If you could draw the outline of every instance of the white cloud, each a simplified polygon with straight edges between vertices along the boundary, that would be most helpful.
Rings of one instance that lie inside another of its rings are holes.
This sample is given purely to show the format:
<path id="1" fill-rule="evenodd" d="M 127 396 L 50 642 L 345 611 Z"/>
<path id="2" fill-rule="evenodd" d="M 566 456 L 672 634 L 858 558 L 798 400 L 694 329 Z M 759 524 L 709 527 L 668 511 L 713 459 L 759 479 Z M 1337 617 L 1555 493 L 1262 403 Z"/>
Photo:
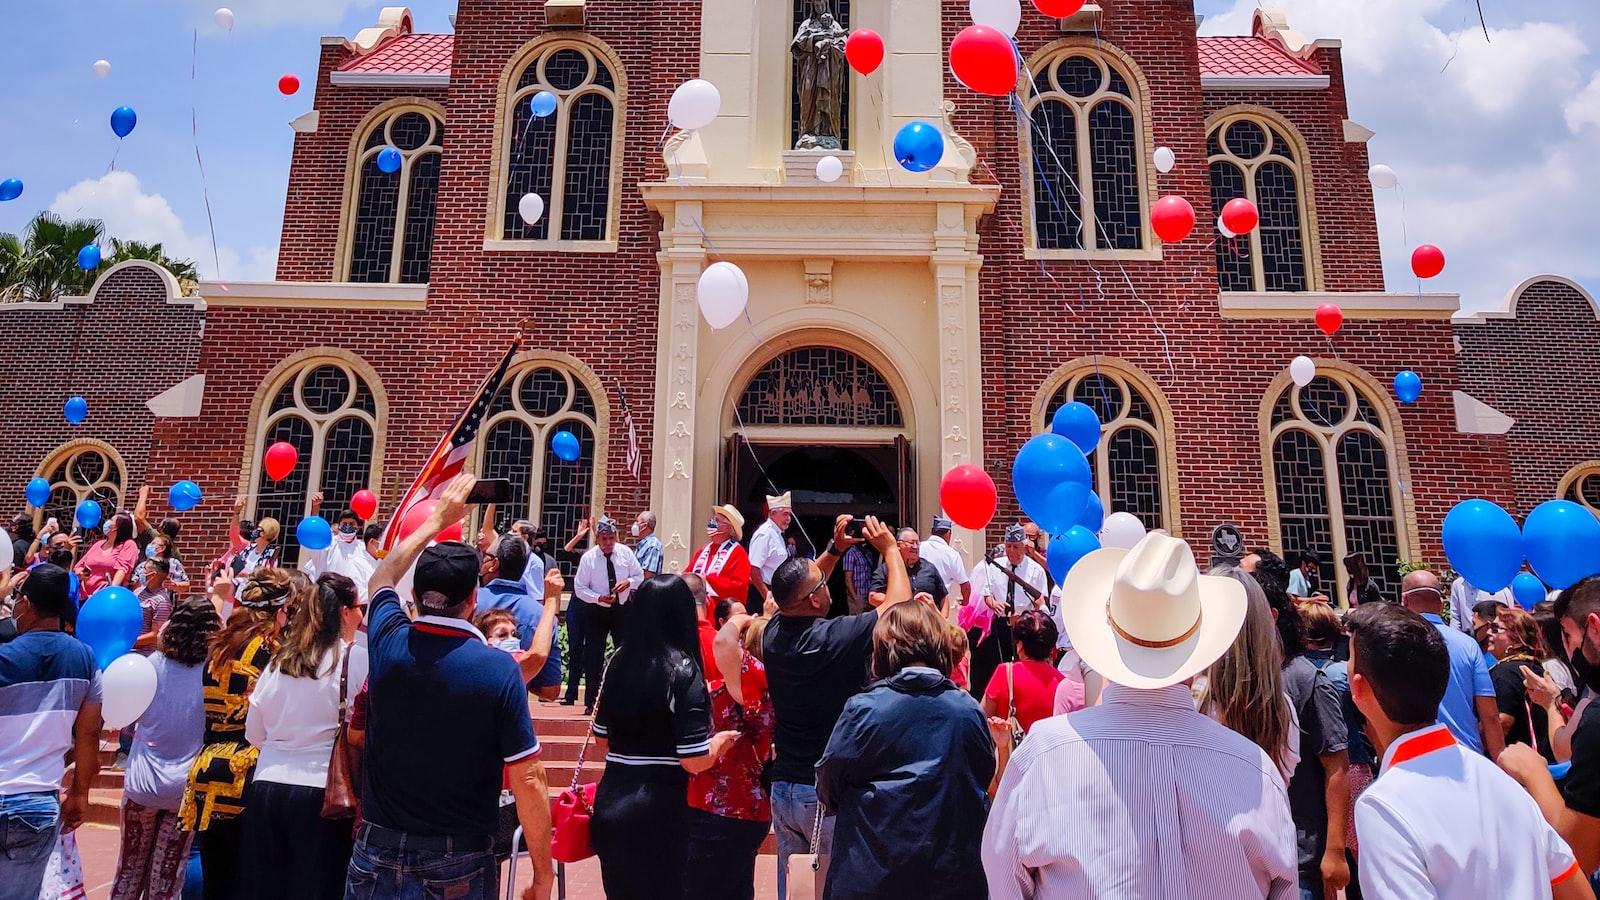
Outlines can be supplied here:
<path id="1" fill-rule="evenodd" d="M 144 192 L 136 175 L 125 171 L 111 171 L 99 178 L 81 181 L 57 195 L 48 209 L 52 212 L 70 218 L 94 218 L 104 222 L 107 237 L 162 244 L 167 255 L 173 258 L 194 260 L 203 277 L 216 278 L 220 261 L 221 275 L 233 280 L 270 280 L 276 271 L 276 247 L 254 247 L 243 255 L 231 247 L 219 245 L 214 255 L 209 232 L 190 232 L 162 194 Z"/>
<path id="2" fill-rule="evenodd" d="M 1600 126 L 1600 73 L 1596 73 L 1594 77 L 1583 90 L 1576 95 L 1565 107 L 1565 119 L 1570 130 L 1576 134 L 1587 126 Z"/>
<path id="3" fill-rule="evenodd" d="M 196 16 L 210 24 L 215 9 L 225 6 L 235 12 L 235 30 L 251 30 L 296 25 L 337 25 L 343 22 L 347 14 L 355 10 L 378 8 L 378 0 L 184 0 Z M 376 22 L 375 12 L 372 24 Z"/>

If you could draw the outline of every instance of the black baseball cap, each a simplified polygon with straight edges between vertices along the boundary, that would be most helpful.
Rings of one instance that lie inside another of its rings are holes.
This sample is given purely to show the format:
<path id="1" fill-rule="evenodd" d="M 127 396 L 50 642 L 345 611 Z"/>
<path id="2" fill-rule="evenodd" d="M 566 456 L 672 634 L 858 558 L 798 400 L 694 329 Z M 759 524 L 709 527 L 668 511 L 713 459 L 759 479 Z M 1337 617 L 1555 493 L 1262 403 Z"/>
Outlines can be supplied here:
<path id="1" fill-rule="evenodd" d="M 469 599 L 477 589 L 481 561 L 477 550 L 463 542 L 444 542 L 425 548 L 417 562 L 413 579 L 413 585 L 419 605 L 425 609 L 444 610 L 454 608 Z"/>

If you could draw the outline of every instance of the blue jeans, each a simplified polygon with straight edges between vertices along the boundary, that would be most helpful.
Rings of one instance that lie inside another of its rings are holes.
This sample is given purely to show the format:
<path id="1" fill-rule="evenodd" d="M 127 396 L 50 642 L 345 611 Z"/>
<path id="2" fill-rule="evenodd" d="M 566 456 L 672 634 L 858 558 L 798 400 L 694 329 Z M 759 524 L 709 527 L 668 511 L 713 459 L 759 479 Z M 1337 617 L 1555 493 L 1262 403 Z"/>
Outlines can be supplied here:
<path id="1" fill-rule="evenodd" d="M 393 830 L 367 823 L 362 825 L 349 867 L 344 897 L 349 900 L 495 900 L 498 892 L 499 867 L 487 837 L 471 849 L 452 846 L 445 838 L 414 838 Z"/>
<path id="2" fill-rule="evenodd" d="M 825 876 L 828 865 L 835 820 L 832 816 L 824 817 L 821 824 L 819 846 L 815 848 L 811 846 L 818 806 L 814 785 L 776 781 L 772 784 L 771 799 L 773 823 L 778 855 L 777 870 L 778 900 L 786 900 L 788 857 L 794 854 L 818 853 L 821 870 Z"/>
<path id="3" fill-rule="evenodd" d="M 37 900 L 47 865 L 57 842 L 60 824 L 60 806 L 55 791 L 0 796 L 0 900 Z"/>

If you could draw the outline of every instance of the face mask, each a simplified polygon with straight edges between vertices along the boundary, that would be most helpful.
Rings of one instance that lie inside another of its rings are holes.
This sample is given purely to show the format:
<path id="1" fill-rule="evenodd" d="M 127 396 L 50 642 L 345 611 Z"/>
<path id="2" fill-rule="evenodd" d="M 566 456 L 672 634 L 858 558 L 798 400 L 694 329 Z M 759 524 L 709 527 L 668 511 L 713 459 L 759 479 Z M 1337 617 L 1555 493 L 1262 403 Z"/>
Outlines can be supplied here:
<path id="1" fill-rule="evenodd" d="M 357 530 L 351 526 L 341 526 L 336 536 L 341 542 L 350 543 L 356 539 L 357 535 Z"/>
<path id="2" fill-rule="evenodd" d="M 714 518 L 707 522 L 706 529 L 709 532 L 714 532 L 718 530 L 719 524 L 717 520 Z"/>
<path id="3" fill-rule="evenodd" d="M 630 535 L 636 538 L 640 536 L 641 529 L 637 522 L 630 526 Z"/>
<path id="4" fill-rule="evenodd" d="M 514 637 L 502 639 L 494 644 L 496 648 L 508 653 L 514 653 L 521 650 L 520 640 Z"/>
<path id="5" fill-rule="evenodd" d="M 146 545 L 144 556 L 149 559 L 155 559 L 158 554 L 158 549 L 154 544 Z"/>
<path id="6" fill-rule="evenodd" d="M 1587 655 L 1590 642 L 1588 635 L 1585 631 L 1578 653 L 1572 654 L 1570 662 L 1574 673 L 1580 682 L 1590 687 L 1591 690 L 1600 691 L 1600 665 L 1589 660 Z"/>

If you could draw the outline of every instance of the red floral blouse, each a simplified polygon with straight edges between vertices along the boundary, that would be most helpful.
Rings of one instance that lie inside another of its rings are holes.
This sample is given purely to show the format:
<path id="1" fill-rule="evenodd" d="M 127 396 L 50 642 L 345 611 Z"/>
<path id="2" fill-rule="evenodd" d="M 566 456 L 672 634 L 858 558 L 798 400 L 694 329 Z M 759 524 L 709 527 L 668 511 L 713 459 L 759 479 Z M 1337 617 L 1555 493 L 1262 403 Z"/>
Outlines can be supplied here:
<path id="1" fill-rule="evenodd" d="M 713 732 L 736 731 L 741 735 L 711 769 L 691 776 L 688 787 L 689 806 L 723 817 L 762 822 L 771 820 L 770 800 L 761 782 L 762 769 L 772 753 L 775 721 L 762 662 L 744 652 L 741 665 L 742 689 L 748 705 L 743 707 L 733 701 L 721 678 L 710 683 Z"/>

